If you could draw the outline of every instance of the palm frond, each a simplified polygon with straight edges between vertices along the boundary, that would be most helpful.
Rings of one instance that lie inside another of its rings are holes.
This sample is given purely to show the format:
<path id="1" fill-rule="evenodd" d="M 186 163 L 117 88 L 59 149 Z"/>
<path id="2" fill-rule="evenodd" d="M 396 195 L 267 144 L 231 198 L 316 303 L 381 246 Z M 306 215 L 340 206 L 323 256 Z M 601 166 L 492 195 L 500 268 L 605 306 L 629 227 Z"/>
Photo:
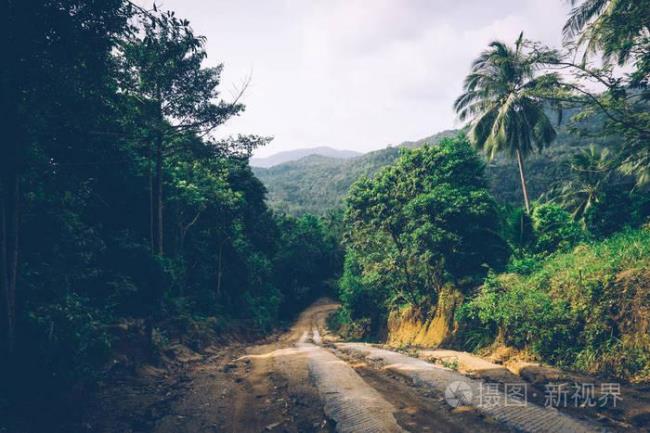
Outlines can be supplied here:
<path id="1" fill-rule="evenodd" d="M 581 33 L 591 20 L 600 15 L 607 5 L 612 0 L 586 0 L 576 7 L 575 5 L 579 2 L 576 0 L 572 0 L 572 4 L 574 7 L 571 11 L 568 19 L 563 28 L 563 34 L 566 40 L 571 40 Z"/>
<path id="2" fill-rule="evenodd" d="M 476 149 L 483 150 L 486 142 L 492 131 L 498 112 L 497 108 L 495 107 L 481 114 L 472 125 L 469 132 L 470 141 Z"/>

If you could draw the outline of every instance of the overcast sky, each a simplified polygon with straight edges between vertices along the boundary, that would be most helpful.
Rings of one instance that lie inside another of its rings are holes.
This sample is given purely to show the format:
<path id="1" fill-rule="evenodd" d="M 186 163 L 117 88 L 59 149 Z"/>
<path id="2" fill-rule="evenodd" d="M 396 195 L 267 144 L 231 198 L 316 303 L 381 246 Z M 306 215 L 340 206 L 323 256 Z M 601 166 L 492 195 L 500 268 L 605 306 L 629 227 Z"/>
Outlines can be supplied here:
<path id="1" fill-rule="evenodd" d="M 492 39 L 514 41 L 522 29 L 528 38 L 559 46 L 562 26 L 569 7 L 564 0 L 157 0 L 158 6 L 176 11 L 177 16 L 189 19 L 195 32 L 207 36 L 208 64 L 224 63 L 223 95 L 227 100 L 250 74 L 253 78 L 243 100 L 247 107 L 242 115 L 220 128 L 218 135 L 253 133 L 275 137 L 270 145 L 256 152 L 256 156 L 266 156 L 280 151 L 307 147 L 324 146 L 365 152 L 409 140 L 419 139 L 439 131 L 460 126 L 452 110 L 452 103 L 461 91 L 462 82 L 471 62 Z"/>

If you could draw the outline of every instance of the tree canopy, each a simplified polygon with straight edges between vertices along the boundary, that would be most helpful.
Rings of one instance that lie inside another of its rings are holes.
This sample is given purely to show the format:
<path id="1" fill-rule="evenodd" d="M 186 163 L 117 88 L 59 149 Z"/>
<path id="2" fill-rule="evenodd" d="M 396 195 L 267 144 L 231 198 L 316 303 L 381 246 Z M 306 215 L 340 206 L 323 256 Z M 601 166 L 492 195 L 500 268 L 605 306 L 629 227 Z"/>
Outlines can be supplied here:
<path id="1" fill-rule="evenodd" d="M 251 150 L 269 141 L 264 136 L 244 135 L 217 140 L 209 133 L 245 109 L 237 96 L 227 101 L 220 96 L 222 66 L 205 67 L 205 38 L 194 34 L 189 23 L 170 12 L 143 9 L 125 0 L 59 0 L 43 1 L 2 2 L 2 44 L 6 58 L 0 71 L 0 106 L 5 126 L 0 155 L 0 419 L 15 422 L 19 431 L 47 430 L 53 416 L 68 411 L 75 403 L 65 399 L 72 387 L 90 384 L 102 373 L 117 342 L 116 329 L 138 329 L 129 337 L 148 362 L 156 362 L 160 346 L 176 333 L 190 345 L 201 343 L 193 330 L 208 326 L 214 334 L 230 326 L 246 328 L 251 334 L 266 331 L 296 313 L 301 306 L 325 290 L 326 281 L 336 277 L 338 250 L 325 222 L 311 217 L 294 223 L 272 213 L 265 204 L 266 190 L 247 165 Z M 27 402 L 43 416 L 26 418 L 8 416 Z M 287 261 L 300 261 L 305 269 L 290 269 L 296 275 L 289 286 L 276 275 L 289 274 Z"/>
<path id="2" fill-rule="evenodd" d="M 372 179 L 362 178 L 353 185 L 346 202 L 345 221 L 346 226 L 344 242 L 347 247 L 346 265 L 342 282 L 343 297 L 348 299 L 347 305 L 352 308 L 358 297 L 371 299 L 378 312 L 392 305 L 428 302 L 434 303 L 437 295 L 445 284 L 463 285 L 486 273 L 488 268 L 498 268 L 504 265 L 509 253 L 507 245 L 499 236 L 496 204 L 487 190 L 483 163 L 463 135 L 453 139 L 445 139 L 437 146 L 425 146 L 418 149 L 405 151 L 394 164 L 383 169 Z"/>

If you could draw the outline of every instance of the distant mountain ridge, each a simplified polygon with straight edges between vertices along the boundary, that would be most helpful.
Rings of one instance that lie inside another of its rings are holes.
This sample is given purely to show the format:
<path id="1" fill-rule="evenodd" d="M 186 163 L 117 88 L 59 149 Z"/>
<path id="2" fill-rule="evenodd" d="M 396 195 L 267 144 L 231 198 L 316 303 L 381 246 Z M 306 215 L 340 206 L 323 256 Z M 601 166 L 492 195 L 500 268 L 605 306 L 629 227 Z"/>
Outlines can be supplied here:
<path id="1" fill-rule="evenodd" d="M 362 153 L 349 150 L 342 150 L 331 148 L 332 147 L 320 146 L 322 147 L 306 148 L 280 152 L 267 157 L 260 158 L 252 157 L 249 164 L 253 167 L 258 167 L 267 168 L 281 164 L 302 159 L 309 156 L 314 155 L 338 159 L 347 159 L 356 157 L 362 155 Z"/>
<path id="2" fill-rule="evenodd" d="M 265 184 L 268 191 L 267 199 L 272 208 L 278 211 L 296 215 L 307 213 L 322 215 L 333 209 L 340 209 L 351 184 L 364 175 L 372 177 L 379 170 L 395 161 L 399 156 L 401 149 L 410 149 L 420 147 L 426 143 L 435 145 L 442 139 L 460 134 L 461 130 L 447 130 L 416 141 L 407 141 L 395 146 L 391 146 L 352 158 L 342 159 L 313 155 L 297 160 L 279 164 L 269 168 L 253 167 L 254 174 Z M 526 162 L 529 194 L 534 200 L 550 189 L 554 183 L 568 178 L 569 172 L 566 162 L 577 150 L 589 143 L 603 143 L 606 138 L 582 138 L 570 134 L 567 128 L 563 126 L 558 129 L 558 139 L 542 154 L 529 155 Z M 520 205 L 522 198 L 518 170 L 515 162 L 500 155 L 494 161 L 486 162 L 486 174 L 493 194 L 499 202 Z"/>
<path id="3" fill-rule="evenodd" d="M 305 213 L 322 214 L 331 209 L 339 208 L 351 184 L 363 175 L 372 176 L 381 168 L 395 161 L 399 155 L 400 149 L 417 147 L 427 143 L 435 144 L 444 138 L 457 135 L 459 130 L 448 130 L 416 141 L 408 141 L 395 146 L 391 146 L 347 159 L 334 158 L 321 155 L 312 155 L 266 168 L 253 166 L 254 174 L 267 186 L 269 203 L 274 209 L 291 214 L 300 214 Z"/>

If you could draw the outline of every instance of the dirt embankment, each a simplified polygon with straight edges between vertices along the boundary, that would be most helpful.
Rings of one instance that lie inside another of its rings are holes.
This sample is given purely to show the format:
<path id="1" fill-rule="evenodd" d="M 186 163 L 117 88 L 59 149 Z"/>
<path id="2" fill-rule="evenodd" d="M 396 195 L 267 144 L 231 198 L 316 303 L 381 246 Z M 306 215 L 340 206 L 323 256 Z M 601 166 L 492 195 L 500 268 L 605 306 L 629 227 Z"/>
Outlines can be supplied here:
<path id="1" fill-rule="evenodd" d="M 410 307 L 398 311 L 394 311 L 389 315 L 388 326 L 387 344 L 395 347 L 410 346 L 427 347 L 431 348 L 440 346 L 453 336 L 454 316 L 455 309 L 462 303 L 462 294 L 456 289 L 452 287 L 446 287 L 439 293 L 437 304 L 431 313 Z"/>
<path id="2" fill-rule="evenodd" d="M 394 312 L 389 317 L 387 347 L 404 349 L 410 354 L 425 360 L 456 369 L 461 373 L 501 385 L 520 382 L 526 384 L 536 395 L 535 401 L 543 406 L 548 388 L 569 390 L 584 386 L 593 386 L 595 399 L 603 398 L 599 390 L 613 382 L 623 398 L 614 407 L 597 405 L 574 408 L 569 405 L 561 410 L 572 415 L 597 421 L 613 430 L 630 431 L 650 431 L 650 389 L 646 372 L 632 379 L 639 383 L 627 383 L 605 377 L 598 377 L 562 370 L 538 362 L 527 352 L 496 344 L 483 353 L 485 359 L 467 352 L 437 349 L 453 337 L 453 303 L 443 298 L 434 313 L 424 314 L 418 310 L 409 308 Z M 620 335 L 621 346 L 627 350 L 647 352 L 650 342 L 650 271 L 646 269 L 631 269 L 618 274 L 608 287 L 610 298 L 611 321 Z M 602 357 L 594 361 L 594 366 L 615 364 L 619 361 L 615 358 Z"/>

